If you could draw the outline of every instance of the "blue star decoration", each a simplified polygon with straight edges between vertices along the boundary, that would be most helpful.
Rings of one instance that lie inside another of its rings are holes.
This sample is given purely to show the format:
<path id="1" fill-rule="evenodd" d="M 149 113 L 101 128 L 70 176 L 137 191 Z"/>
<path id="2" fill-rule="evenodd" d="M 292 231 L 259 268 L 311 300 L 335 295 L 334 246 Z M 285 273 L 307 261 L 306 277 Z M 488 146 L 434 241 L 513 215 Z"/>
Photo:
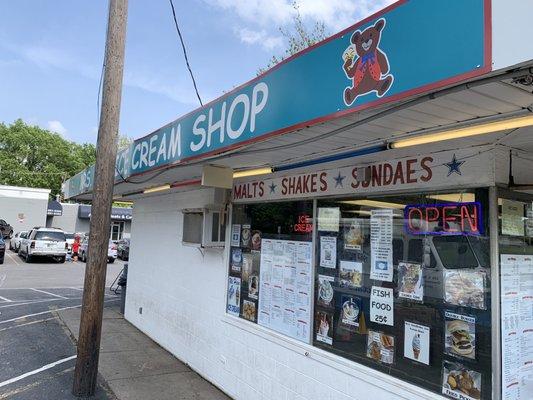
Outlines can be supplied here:
<path id="1" fill-rule="evenodd" d="M 339 187 L 343 188 L 343 181 L 346 177 L 341 175 L 340 170 L 337 177 L 334 177 L 335 183 L 335 188 Z"/>
<path id="2" fill-rule="evenodd" d="M 276 193 L 275 192 L 275 188 L 276 190 L 277 185 L 275 185 L 272 181 L 271 185 L 269 185 L 270 190 L 270 194 Z"/>
<path id="3" fill-rule="evenodd" d="M 457 173 L 458 175 L 462 175 L 460 168 L 465 162 L 466 161 L 458 161 L 455 154 L 454 154 L 451 162 L 443 164 L 447 166 L 449 170 L 447 176 L 448 177 L 454 173 Z"/>

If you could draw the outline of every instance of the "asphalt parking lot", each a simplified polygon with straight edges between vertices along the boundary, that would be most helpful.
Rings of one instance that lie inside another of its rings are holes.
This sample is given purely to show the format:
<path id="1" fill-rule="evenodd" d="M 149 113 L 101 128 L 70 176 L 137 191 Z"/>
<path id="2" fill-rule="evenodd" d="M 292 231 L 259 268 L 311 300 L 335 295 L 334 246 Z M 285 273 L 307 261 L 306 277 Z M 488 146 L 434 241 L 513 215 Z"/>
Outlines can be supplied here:
<path id="1" fill-rule="evenodd" d="M 7 250 L 4 264 L 0 266 L 0 399 L 55 399 L 59 400 L 76 398 L 70 394 L 75 363 L 76 348 L 71 336 L 58 316 L 57 311 L 77 308 L 81 308 L 85 264 L 78 262 L 68 262 L 61 264 L 46 260 L 39 260 L 35 263 L 26 264 L 13 252 Z M 116 263 L 108 265 L 107 283 L 110 284 L 122 269 L 123 265 L 118 259 Z M 118 307 L 120 298 L 106 289 L 105 307 Z M 104 385 L 100 384 L 95 399 L 116 399 Z"/>

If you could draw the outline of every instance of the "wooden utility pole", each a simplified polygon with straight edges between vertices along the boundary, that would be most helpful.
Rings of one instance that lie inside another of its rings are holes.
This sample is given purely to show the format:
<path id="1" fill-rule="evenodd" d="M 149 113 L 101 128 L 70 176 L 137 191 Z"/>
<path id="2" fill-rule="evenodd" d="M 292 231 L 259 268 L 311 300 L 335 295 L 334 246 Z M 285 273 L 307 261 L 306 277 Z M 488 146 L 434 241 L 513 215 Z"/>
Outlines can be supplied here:
<path id="1" fill-rule="evenodd" d="M 99 355 L 107 264 L 108 243 L 110 235 L 110 218 L 112 203 L 117 145 L 124 61 L 127 9 L 127 0 L 110 0 L 107 32 L 101 114 L 98 132 L 96 162 L 93 189 L 93 196 L 90 225 L 88 256 L 86 267 L 76 366 L 72 393 L 76 396 L 94 396 L 97 380 Z"/>

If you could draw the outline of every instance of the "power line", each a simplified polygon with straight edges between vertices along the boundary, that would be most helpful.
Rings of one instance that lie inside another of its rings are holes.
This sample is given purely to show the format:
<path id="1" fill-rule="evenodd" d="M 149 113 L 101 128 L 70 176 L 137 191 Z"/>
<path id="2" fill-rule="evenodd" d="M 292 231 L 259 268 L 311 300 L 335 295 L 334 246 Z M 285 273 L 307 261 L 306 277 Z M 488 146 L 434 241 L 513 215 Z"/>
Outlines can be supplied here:
<path id="1" fill-rule="evenodd" d="M 183 51 L 184 56 L 186 63 L 188 69 L 192 80 L 195 91 L 201 106 L 203 106 L 203 102 L 202 102 L 192 70 L 190 66 L 186 49 L 180 29 L 177 20 L 174 6 L 172 0 L 169 0 L 171 7 L 175 24 L 176 29 L 180 40 Z"/>

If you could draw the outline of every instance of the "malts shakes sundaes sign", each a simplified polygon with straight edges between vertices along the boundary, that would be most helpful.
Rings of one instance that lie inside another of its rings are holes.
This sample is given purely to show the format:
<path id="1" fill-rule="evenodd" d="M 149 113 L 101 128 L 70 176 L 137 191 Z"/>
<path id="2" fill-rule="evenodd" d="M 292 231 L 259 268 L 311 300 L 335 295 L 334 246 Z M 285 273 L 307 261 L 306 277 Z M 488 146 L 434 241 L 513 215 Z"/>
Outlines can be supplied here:
<path id="1" fill-rule="evenodd" d="M 458 190 L 462 187 L 490 185 L 494 183 L 493 151 L 475 149 L 450 151 L 431 154 L 425 154 L 393 160 L 376 161 L 369 163 L 349 165 L 303 173 L 246 178 L 235 181 L 232 193 L 233 202 L 237 203 L 298 198 L 370 193 L 416 189 L 432 190 L 448 188 Z"/>

